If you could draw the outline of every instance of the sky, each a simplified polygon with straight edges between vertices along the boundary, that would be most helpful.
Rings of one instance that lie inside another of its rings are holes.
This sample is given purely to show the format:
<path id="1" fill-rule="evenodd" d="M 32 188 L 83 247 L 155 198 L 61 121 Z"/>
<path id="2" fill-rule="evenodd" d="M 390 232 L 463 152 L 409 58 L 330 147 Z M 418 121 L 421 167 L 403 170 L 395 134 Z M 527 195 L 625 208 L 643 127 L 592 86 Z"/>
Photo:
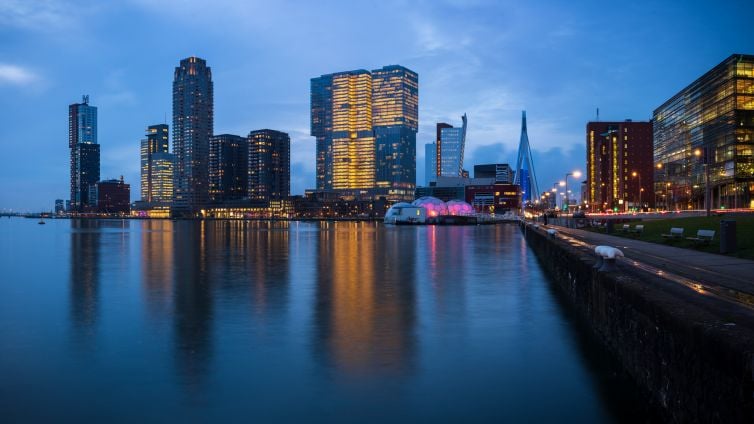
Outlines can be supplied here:
<path id="1" fill-rule="evenodd" d="M 171 121 L 173 71 L 180 59 L 194 55 L 206 59 L 214 75 L 215 133 L 247 134 L 252 130 L 267 128 L 288 132 L 291 137 L 292 193 L 299 194 L 315 185 L 315 139 L 309 135 L 309 79 L 323 74 L 356 69 L 375 69 L 392 63 L 405 66 L 419 73 L 419 131 L 417 135 L 417 184 L 424 184 L 424 144 L 433 141 L 436 121 L 460 125 L 463 112 L 469 115 L 465 167 L 471 171 L 477 163 L 515 162 L 520 133 L 521 110 L 527 110 L 528 130 L 540 190 L 546 190 L 573 170 L 585 171 L 585 125 L 600 111 L 600 120 L 650 120 L 654 109 L 732 53 L 754 53 L 754 1 L 493 1 L 475 0 L 391 1 L 321 1 L 135 0 L 115 1 L 1 0 L 0 11 L 0 210 L 36 211 L 53 209 L 54 200 L 69 197 L 68 105 L 88 94 L 92 105 L 97 106 L 102 179 L 124 177 L 131 185 L 132 200 L 139 198 L 139 144 L 148 125 Z"/>

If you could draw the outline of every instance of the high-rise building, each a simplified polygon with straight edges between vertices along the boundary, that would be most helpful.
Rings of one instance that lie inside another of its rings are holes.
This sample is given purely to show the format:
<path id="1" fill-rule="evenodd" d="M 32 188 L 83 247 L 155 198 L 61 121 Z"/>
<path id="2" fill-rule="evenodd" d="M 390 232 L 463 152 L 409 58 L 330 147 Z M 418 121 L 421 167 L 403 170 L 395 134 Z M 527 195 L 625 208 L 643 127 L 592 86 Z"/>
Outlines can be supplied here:
<path id="1" fill-rule="evenodd" d="M 427 186 L 432 182 L 436 181 L 437 177 L 437 143 L 434 142 L 425 144 L 425 186 Z"/>
<path id="2" fill-rule="evenodd" d="M 441 157 L 442 153 L 441 134 L 443 129 L 448 128 L 453 128 L 453 126 L 449 124 L 445 123 L 436 123 L 435 152 L 435 158 L 434 162 L 435 166 L 435 177 L 440 176 L 441 174 L 441 163 L 442 165 Z"/>
<path id="3" fill-rule="evenodd" d="M 172 201 L 173 191 L 173 156 L 169 151 L 169 129 L 167 123 L 148 126 L 145 137 L 141 142 L 140 154 L 141 158 L 141 185 L 140 190 L 141 200 L 151 206 L 162 207 L 168 207 Z"/>
<path id="4" fill-rule="evenodd" d="M 316 186 L 317 190 L 332 189 L 332 118 L 333 114 L 332 93 L 332 88 L 333 74 L 331 74 L 311 79 L 311 135 L 316 138 Z"/>
<path id="5" fill-rule="evenodd" d="M 213 133 L 213 87 L 211 68 L 207 66 L 205 60 L 195 57 L 190 57 L 180 61 L 180 65 L 175 68 L 173 86 L 173 153 L 175 157 L 174 178 L 174 191 L 172 209 L 177 215 L 195 215 L 209 202 L 209 140 Z"/>
<path id="6" fill-rule="evenodd" d="M 481 164 L 474 166 L 474 178 L 494 178 L 496 183 L 508 184 L 512 184 L 513 178 L 513 171 L 509 164 Z"/>
<path id="7" fill-rule="evenodd" d="M 754 55 L 733 54 L 654 110 L 653 116 L 655 179 L 654 193 L 661 207 L 672 209 L 754 208 Z"/>
<path id="8" fill-rule="evenodd" d="M 209 164 L 209 176 L 210 198 L 213 202 L 220 202 L 232 200 L 239 200 L 248 196 L 248 139 L 237 135 L 223 134 L 210 137 Z"/>
<path id="9" fill-rule="evenodd" d="M 587 203 L 592 211 L 640 209 L 654 206 L 655 200 L 653 190 L 653 168 L 652 151 L 653 139 L 651 122 L 635 122 L 627 120 L 622 122 L 589 122 L 586 128 L 587 176 Z"/>
<path id="10" fill-rule="evenodd" d="M 359 70 L 324 75 L 311 80 L 311 134 L 317 139 L 317 188 L 368 193 L 372 195 L 384 195 L 397 199 L 411 199 L 415 185 L 416 175 L 416 133 L 418 129 L 418 75 L 407 68 L 395 65 L 371 71 Z"/>
<path id="11" fill-rule="evenodd" d="M 376 171 L 375 182 L 378 191 L 393 200 L 412 200 L 416 184 L 416 134 L 418 130 L 418 75 L 405 67 L 394 65 L 372 70 L 372 115 L 375 138 Z"/>
<path id="12" fill-rule="evenodd" d="M 89 199 L 89 188 L 100 179 L 100 147 L 97 140 L 97 108 L 89 105 L 89 95 L 84 95 L 82 102 L 69 105 L 69 138 L 70 160 L 70 199 L 72 212 L 83 212 L 95 207 Z"/>
<path id="13" fill-rule="evenodd" d="M 250 132 L 248 136 L 248 197 L 252 200 L 258 200 L 265 201 L 286 199 L 290 194 L 290 136 L 286 133 L 268 129 L 263 129 Z"/>
<path id="14" fill-rule="evenodd" d="M 437 143 L 438 176 L 449 177 L 458 177 L 462 175 L 467 125 L 467 118 L 465 113 L 462 117 L 462 126 L 459 128 L 455 128 L 447 124 L 441 123 L 437 123 L 437 128 L 440 133 L 438 144 Z"/>

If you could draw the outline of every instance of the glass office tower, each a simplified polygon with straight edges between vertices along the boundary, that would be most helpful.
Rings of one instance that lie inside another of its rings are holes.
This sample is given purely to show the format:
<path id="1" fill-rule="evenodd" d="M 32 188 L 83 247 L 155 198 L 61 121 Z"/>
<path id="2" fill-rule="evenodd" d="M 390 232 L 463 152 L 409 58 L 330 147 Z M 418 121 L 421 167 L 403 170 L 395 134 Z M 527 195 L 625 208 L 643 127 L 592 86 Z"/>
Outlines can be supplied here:
<path id="1" fill-rule="evenodd" d="M 416 133 L 418 129 L 418 77 L 416 73 L 401 66 L 394 65 L 371 71 L 358 70 L 325 75 L 311 79 L 311 134 L 317 139 L 317 188 L 341 190 L 368 196 L 386 196 L 397 200 L 413 198 L 416 176 Z"/>
<path id="2" fill-rule="evenodd" d="M 84 212 L 97 207 L 89 201 L 90 187 L 98 182 L 100 177 L 100 147 L 97 140 L 97 108 L 89 104 L 89 95 L 84 95 L 81 103 L 69 104 L 69 138 L 70 160 L 70 211 L 75 212 Z"/>
<path id="3" fill-rule="evenodd" d="M 173 152 L 175 156 L 174 179 L 174 192 L 172 210 L 177 215 L 195 216 L 209 202 L 209 140 L 213 133 L 213 87 L 211 68 L 207 66 L 205 60 L 194 56 L 180 61 L 180 65 L 175 68 L 173 87 Z"/>
<path id="4" fill-rule="evenodd" d="M 391 200 L 413 200 L 416 183 L 416 134 L 418 130 L 418 75 L 405 67 L 394 65 L 372 71 L 373 87 L 373 109 L 372 113 L 375 136 L 375 157 L 376 165 L 375 183 L 379 193 L 384 194 Z"/>
<path id="5" fill-rule="evenodd" d="M 660 197 L 664 195 L 669 209 L 704 209 L 707 204 L 711 209 L 722 208 L 754 208 L 754 91 L 754 55 L 733 54 L 675 95 L 653 112 L 654 135 L 655 195 Z M 709 206 L 704 198 L 709 197 Z"/>
<path id="6" fill-rule="evenodd" d="M 462 117 L 462 126 L 458 129 L 445 124 L 437 124 L 440 131 L 440 140 L 437 147 L 438 155 L 438 175 L 445 177 L 458 177 L 462 176 L 467 123 L 467 118 L 465 113 Z"/>
<path id="7" fill-rule="evenodd" d="M 142 201 L 155 206 L 169 206 L 172 200 L 173 190 L 173 155 L 169 153 L 169 128 L 167 124 L 158 124 L 149 126 L 146 133 L 146 138 L 141 140 L 140 154 L 141 158 L 141 185 L 140 192 Z"/>

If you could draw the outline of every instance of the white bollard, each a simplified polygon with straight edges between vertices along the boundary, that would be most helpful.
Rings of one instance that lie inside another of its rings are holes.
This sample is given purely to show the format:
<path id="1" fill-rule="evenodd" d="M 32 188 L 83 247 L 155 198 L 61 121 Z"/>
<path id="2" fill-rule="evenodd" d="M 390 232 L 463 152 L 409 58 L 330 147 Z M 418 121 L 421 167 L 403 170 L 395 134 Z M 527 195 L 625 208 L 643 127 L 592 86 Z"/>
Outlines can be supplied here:
<path id="1" fill-rule="evenodd" d="M 617 257 L 624 257 L 623 252 L 619 249 L 609 246 L 595 246 L 595 252 L 598 257 L 598 261 L 595 265 L 599 271 L 611 271 L 615 270 L 615 262 Z"/>

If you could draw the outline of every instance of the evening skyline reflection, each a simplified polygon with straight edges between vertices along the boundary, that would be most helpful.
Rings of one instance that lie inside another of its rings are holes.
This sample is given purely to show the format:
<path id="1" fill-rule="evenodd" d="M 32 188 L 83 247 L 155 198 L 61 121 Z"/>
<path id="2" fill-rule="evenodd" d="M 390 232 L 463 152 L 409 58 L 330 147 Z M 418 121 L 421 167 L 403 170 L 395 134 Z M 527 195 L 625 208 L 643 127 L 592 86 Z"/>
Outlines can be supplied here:
<path id="1" fill-rule="evenodd" d="M 453 227 L 391 227 L 369 222 L 314 222 L 123 220 L 51 220 L 43 227 L 30 219 L 1 220 L 0 263 L 7 277 L 0 283 L 0 376 L 0 411 L 15 421 L 107 421 L 116 410 L 121 420 L 178 420 L 227 421 L 241 416 L 258 421 L 372 422 L 461 421 L 475 421 L 615 421 L 617 412 L 632 408 L 617 390 L 607 390 L 596 376 L 611 375 L 595 347 L 581 341 L 571 319 L 553 295 L 541 267 L 528 251 L 516 225 Z M 35 260 L 45 261 L 45 268 L 31 265 Z"/>

